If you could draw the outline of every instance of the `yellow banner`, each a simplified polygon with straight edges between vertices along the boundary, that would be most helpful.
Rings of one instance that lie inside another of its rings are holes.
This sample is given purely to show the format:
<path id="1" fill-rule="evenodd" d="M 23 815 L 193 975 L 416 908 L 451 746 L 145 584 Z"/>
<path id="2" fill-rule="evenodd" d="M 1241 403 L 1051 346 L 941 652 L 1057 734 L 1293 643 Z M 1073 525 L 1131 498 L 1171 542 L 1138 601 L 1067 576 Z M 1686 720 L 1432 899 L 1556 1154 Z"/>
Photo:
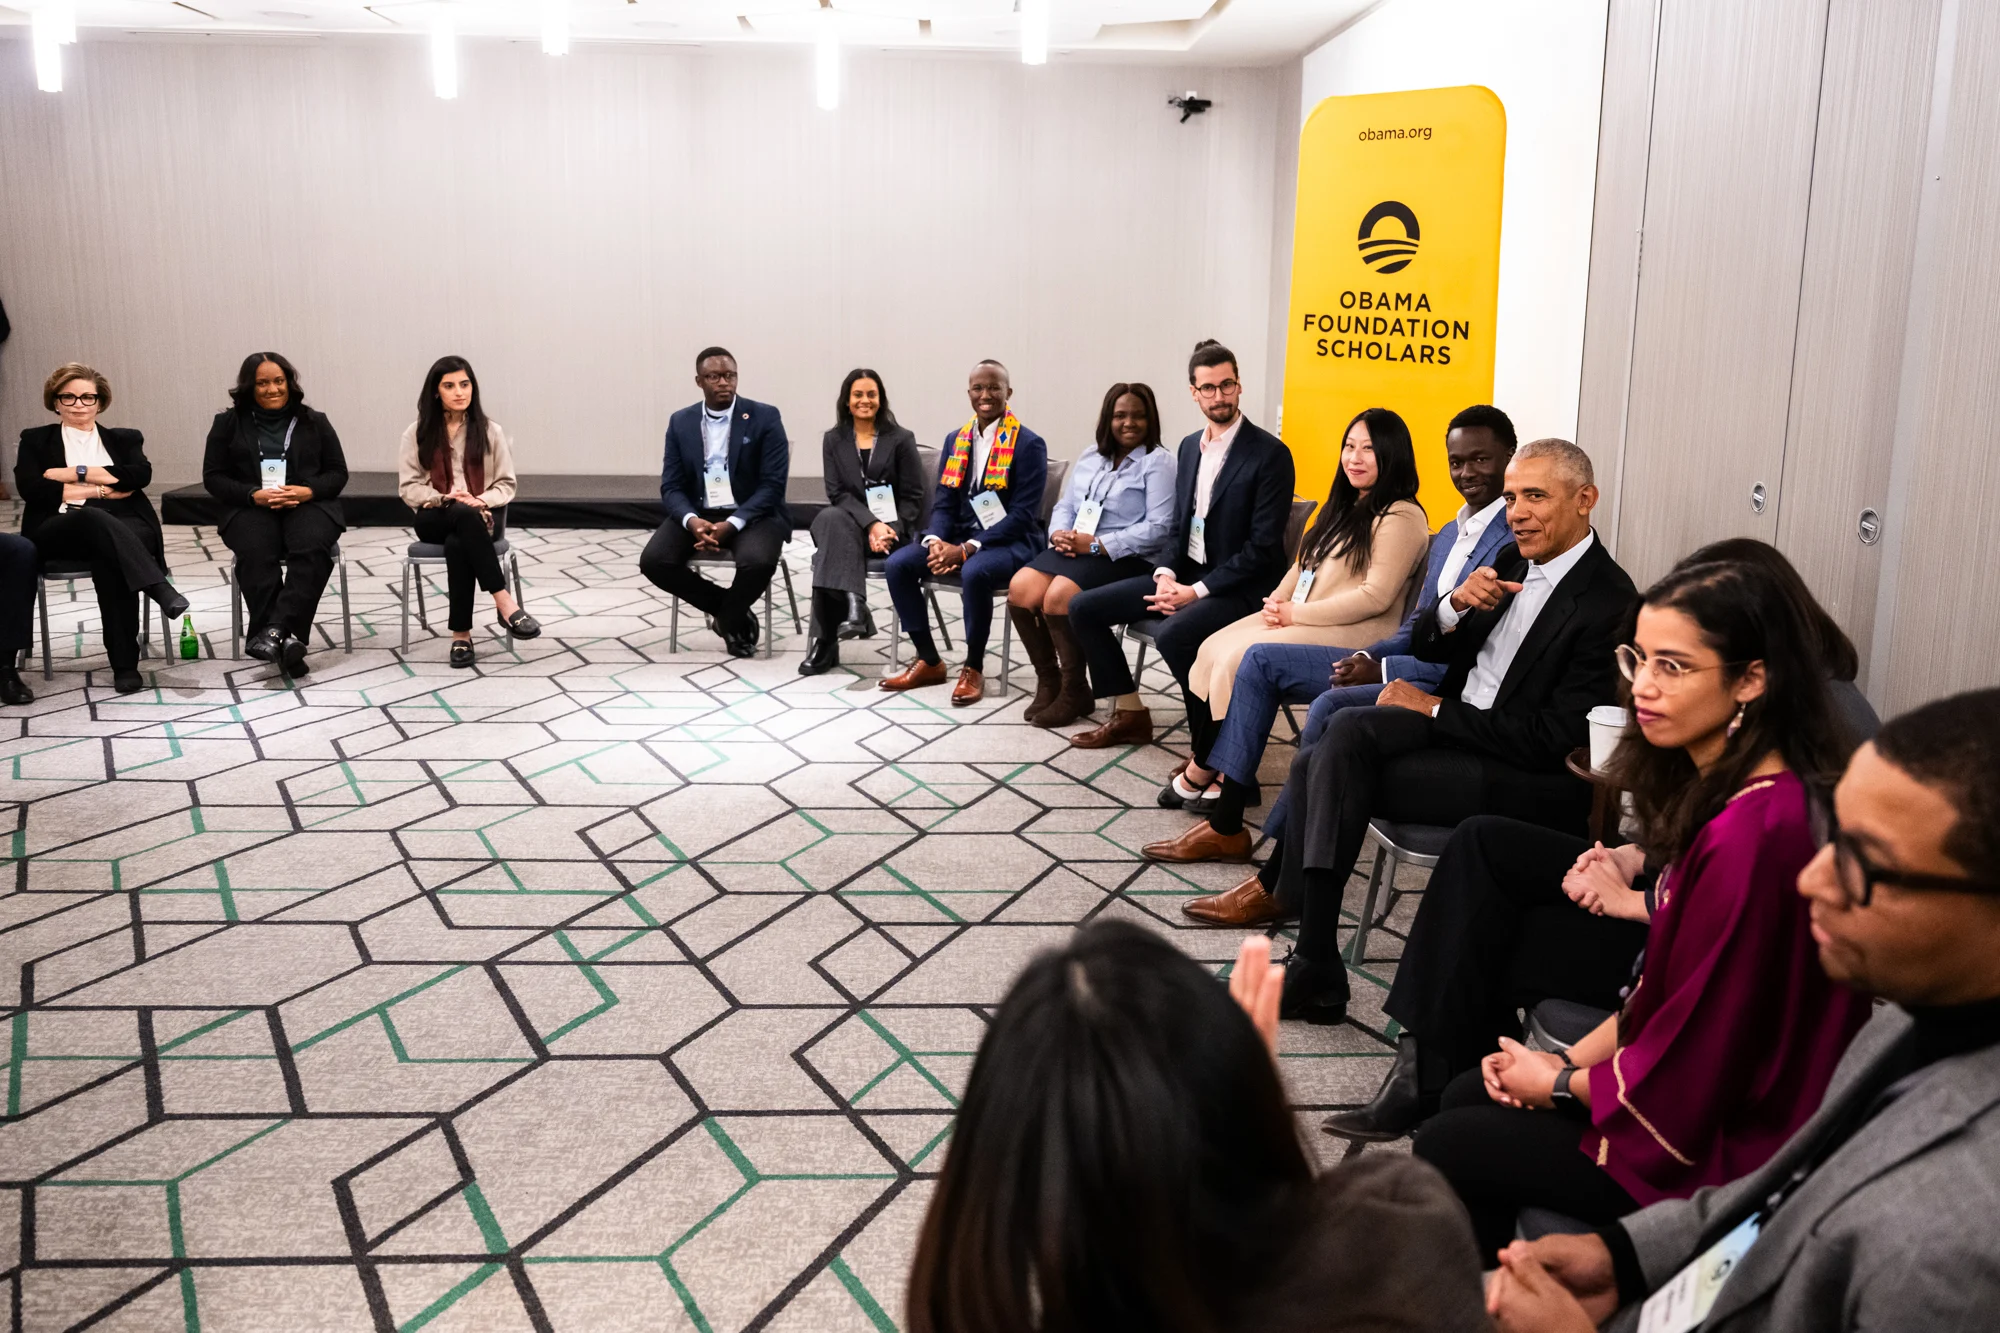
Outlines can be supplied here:
<path id="1" fill-rule="evenodd" d="M 1324 500 L 1337 470 L 1344 429 L 1358 411 L 1377 406 L 1394 410 L 1410 425 L 1422 484 L 1420 495 L 1434 530 L 1452 518 L 1462 503 L 1448 476 L 1444 440 L 1448 420 L 1466 406 L 1492 401 L 1506 114 L 1497 95 L 1480 86 L 1326 98 L 1309 115 L 1301 137 L 1282 433 L 1296 460 L 1299 495 Z"/>

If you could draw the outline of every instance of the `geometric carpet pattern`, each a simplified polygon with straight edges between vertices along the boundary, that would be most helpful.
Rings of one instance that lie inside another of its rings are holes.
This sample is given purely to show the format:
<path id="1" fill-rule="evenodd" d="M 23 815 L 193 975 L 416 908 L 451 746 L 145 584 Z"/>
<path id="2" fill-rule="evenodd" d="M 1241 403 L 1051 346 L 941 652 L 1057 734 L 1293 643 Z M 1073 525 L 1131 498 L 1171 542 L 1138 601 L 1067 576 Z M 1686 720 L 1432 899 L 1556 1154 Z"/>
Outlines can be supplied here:
<path id="1" fill-rule="evenodd" d="M 730 660 L 693 615 L 669 652 L 667 601 L 636 572 L 645 532 L 515 532 L 539 641 L 509 644 L 482 603 L 478 669 L 454 672 L 435 631 L 398 653 L 402 531 L 369 528 L 345 535 L 356 648 L 340 652 L 337 583 L 320 606 L 322 645 L 304 682 L 228 656 L 227 552 L 210 529 L 168 528 L 169 559 L 205 642 L 200 660 L 146 658 L 144 693 L 112 693 L 87 585 L 49 590 L 58 664 L 32 708 L 0 710 L 7 872 L 0 898 L 0 1305 L 14 1330 L 805 1330 L 896 1329 L 915 1235 L 984 1023 L 1023 960 L 1089 918 L 1129 916 L 1222 973 L 1240 936 L 1186 927 L 1178 903 L 1241 877 L 1240 866 L 1149 866 L 1136 850 L 1187 821 L 1153 804 L 1181 732 L 1128 751 L 1083 752 L 1020 720 L 1021 691 L 955 710 L 941 688 L 892 697 L 866 686 L 887 661 L 887 637 L 841 645 L 848 669 L 803 679 L 781 588 L 774 658 Z M 1365 1100 L 1386 1070 L 1392 1035 L 1378 1009 L 1412 900 L 1374 938 L 1344 1027 L 1285 1026 L 1280 1064 L 1308 1130 L 1326 1109 Z M 1147 670 L 1156 723 L 1179 722 L 1165 672 Z M 1292 750 L 1274 742 L 1264 772 L 1280 780 Z M 430 610 L 443 616 L 442 569 L 429 567 Z M 787 554 L 802 591 L 810 552 L 799 542 Z"/>

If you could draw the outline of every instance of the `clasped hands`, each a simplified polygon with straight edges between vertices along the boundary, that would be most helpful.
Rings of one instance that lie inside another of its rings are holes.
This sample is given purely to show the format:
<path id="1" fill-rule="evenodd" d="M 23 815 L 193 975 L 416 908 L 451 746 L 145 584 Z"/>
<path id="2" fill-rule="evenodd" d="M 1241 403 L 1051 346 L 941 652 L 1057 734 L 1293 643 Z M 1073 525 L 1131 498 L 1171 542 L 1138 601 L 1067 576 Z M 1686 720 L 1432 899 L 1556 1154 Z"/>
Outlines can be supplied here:
<path id="1" fill-rule="evenodd" d="M 1630 887 L 1644 867 L 1644 851 L 1634 843 L 1607 849 L 1600 840 L 1584 852 L 1565 875 L 1561 888 L 1572 901 L 1594 914 L 1645 923 L 1651 920 L 1644 894 Z"/>
<path id="2" fill-rule="evenodd" d="M 313 499 L 312 488 L 300 485 L 287 485 L 281 487 L 255 490 L 252 495 L 253 504 L 273 510 L 288 510 Z M 456 494 L 447 498 L 462 498 Z"/>
<path id="3" fill-rule="evenodd" d="M 1088 554 L 1094 538 L 1089 535 L 1072 530 L 1052 530 L 1049 534 L 1049 543 L 1052 548 L 1063 554 L 1075 557 Z"/>
<path id="4" fill-rule="evenodd" d="M 702 552 L 716 552 L 730 544 L 738 530 L 734 525 L 724 521 L 711 521 L 694 514 L 688 521 L 688 529 L 695 538 L 695 550 Z"/>
<path id="5" fill-rule="evenodd" d="M 1164 616 L 1170 616 L 1199 598 L 1193 586 L 1180 583 L 1171 573 L 1161 571 L 1155 573 L 1155 592 L 1146 597 L 1146 604 L 1150 612 Z"/>
<path id="6" fill-rule="evenodd" d="M 935 575 L 949 574 L 962 566 L 968 558 L 964 546 L 939 540 L 929 544 L 926 558 L 928 570 Z"/>
<path id="7" fill-rule="evenodd" d="M 1261 612 L 1264 626 L 1268 628 L 1288 627 L 1294 624 L 1294 604 L 1290 598 L 1280 598 L 1274 595 L 1264 598 Z"/>
<path id="8" fill-rule="evenodd" d="M 870 526 L 867 533 L 868 548 L 875 554 L 887 554 L 895 545 L 897 539 L 895 529 L 887 523 L 877 521 Z"/>

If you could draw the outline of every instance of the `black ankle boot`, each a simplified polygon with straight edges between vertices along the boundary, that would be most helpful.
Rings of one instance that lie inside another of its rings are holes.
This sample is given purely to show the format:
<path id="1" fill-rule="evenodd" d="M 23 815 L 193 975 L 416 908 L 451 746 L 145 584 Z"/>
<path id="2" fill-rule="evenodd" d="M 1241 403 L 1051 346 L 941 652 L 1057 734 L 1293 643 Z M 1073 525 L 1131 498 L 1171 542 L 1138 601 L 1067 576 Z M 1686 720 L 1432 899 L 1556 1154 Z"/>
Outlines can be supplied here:
<path id="1" fill-rule="evenodd" d="M 842 618 L 847 608 L 847 595 L 839 590 L 815 587 L 813 591 L 808 647 L 798 670 L 799 674 L 807 676 L 820 674 L 839 665 L 838 633 Z"/>
<path id="2" fill-rule="evenodd" d="M 1280 1019 L 1302 1020 L 1317 1025 L 1332 1025 L 1344 1022 L 1349 996 L 1349 985 L 1344 966 L 1336 959 L 1330 964 L 1317 963 L 1295 953 L 1287 965 L 1280 1007 Z"/>
<path id="3" fill-rule="evenodd" d="M 858 597 L 852 594 L 845 594 L 846 600 L 845 618 L 839 625 L 838 638 L 842 640 L 856 640 L 872 638 L 878 632 L 865 597 Z"/>
<path id="4" fill-rule="evenodd" d="M 1411 1131 L 1436 1108 L 1436 1097 L 1425 1099 L 1421 1087 L 1420 1063 L 1416 1039 L 1413 1034 L 1406 1033 L 1401 1036 L 1393 1066 L 1372 1101 L 1363 1107 L 1335 1114 L 1323 1122 L 1322 1130 L 1329 1135 L 1362 1141 L 1386 1141 L 1399 1138 Z"/>

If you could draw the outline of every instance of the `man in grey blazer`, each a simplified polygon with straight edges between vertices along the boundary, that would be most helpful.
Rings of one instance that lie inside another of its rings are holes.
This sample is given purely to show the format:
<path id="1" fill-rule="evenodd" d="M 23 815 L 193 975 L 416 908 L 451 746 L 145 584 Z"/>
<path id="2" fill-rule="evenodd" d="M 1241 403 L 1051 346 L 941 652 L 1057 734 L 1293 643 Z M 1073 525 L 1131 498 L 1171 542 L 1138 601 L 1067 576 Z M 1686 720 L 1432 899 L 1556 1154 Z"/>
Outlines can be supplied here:
<path id="1" fill-rule="evenodd" d="M 1488 1290 L 1488 1307 L 1502 1330 L 1589 1333 L 1601 1320 L 1620 1333 L 1885 1330 L 1964 1331 L 2000 1327 L 2000 688 L 1939 700 L 1893 720 L 1857 752 L 1821 820 L 1828 842 L 1800 877 L 1824 967 L 1836 979 L 1889 1000 L 1855 1039 L 1817 1112 L 1763 1169 L 1736 1182 L 1645 1208 L 1592 1235 L 1548 1237 L 1507 1247 Z"/>

